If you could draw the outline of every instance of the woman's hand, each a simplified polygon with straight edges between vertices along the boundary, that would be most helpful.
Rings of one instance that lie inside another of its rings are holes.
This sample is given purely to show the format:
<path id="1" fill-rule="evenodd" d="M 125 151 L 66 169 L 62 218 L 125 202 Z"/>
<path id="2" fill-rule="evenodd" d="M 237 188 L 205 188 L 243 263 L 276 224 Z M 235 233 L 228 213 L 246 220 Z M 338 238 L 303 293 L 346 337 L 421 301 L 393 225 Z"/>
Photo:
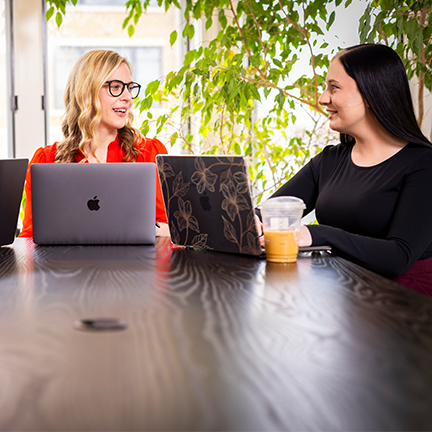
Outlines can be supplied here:
<path id="1" fill-rule="evenodd" d="M 300 229 L 299 238 L 298 242 L 300 247 L 304 247 L 311 246 L 312 242 L 312 237 L 309 230 L 304 224 Z M 255 222 L 257 231 L 259 236 L 261 247 L 265 247 L 265 242 L 263 230 L 263 225 L 261 221 L 258 217 L 259 216 L 255 215 Z"/>
<path id="2" fill-rule="evenodd" d="M 308 226 L 303 225 L 300 229 L 299 239 L 298 244 L 299 242 L 299 247 L 306 247 L 311 246 L 312 242 L 312 237 L 308 228 L 306 227 Z"/>
<path id="3" fill-rule="evenodd" d="M 258 233 L 261 246 L 262 247 L 266 246 L 265 245 L 264 240 L 263 229 L 263 225 L 261 221 L 257 215 L 255 215 L 255 221 L 257 232 Z"/>
<path id="4" fill-rule="evenodd" d="M 170 233 L 168 224 L 164 223 L 159 223 L 160 227 L 161 228 L 156 227 L 156 236 L 159 237 L 170 237 Z"/>

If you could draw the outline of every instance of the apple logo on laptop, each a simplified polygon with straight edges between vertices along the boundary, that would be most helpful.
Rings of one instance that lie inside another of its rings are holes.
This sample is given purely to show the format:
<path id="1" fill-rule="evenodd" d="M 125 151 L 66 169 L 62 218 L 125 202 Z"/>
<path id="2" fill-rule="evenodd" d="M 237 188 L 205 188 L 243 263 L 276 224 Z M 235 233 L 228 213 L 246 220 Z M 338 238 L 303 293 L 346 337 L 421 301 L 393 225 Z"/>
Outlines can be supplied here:
<path id="1" fill-rule="evenodd" d="M 201 206 L 204 211 L 209 211 L 211 210 L 211 206 L 209 202 L 209 198 L 206 194 L 206 192 L 204 192 L 204 193 L 200 198 L 200 202 Z"/>
<path id="2" fill-rule="evenodd" d="M 97 196 L 96 196 L 92 199 L 88 200 L 87 204 L 88 208 L 92 211 L 97 211 L 100 209 L 99 202 L 101 200 L 97 199 Z"/>

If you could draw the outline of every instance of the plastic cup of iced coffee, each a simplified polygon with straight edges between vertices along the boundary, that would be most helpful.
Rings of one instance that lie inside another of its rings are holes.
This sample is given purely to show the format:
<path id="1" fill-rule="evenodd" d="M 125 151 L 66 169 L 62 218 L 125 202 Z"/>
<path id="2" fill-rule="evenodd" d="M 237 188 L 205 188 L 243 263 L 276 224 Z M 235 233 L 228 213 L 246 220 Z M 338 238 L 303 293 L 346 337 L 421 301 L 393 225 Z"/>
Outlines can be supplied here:
<path id="1" fill-rule="evenodd" d="M 302 200 L 298 198 L 289 196 L 272 198 L 261 204 L 261 211 L 265 243 L 265 251 L 267 261 L 279 263 L 291 263 L 296 262 L 299 248 L 298 244 L 302 215 L 306 206 Z"/>

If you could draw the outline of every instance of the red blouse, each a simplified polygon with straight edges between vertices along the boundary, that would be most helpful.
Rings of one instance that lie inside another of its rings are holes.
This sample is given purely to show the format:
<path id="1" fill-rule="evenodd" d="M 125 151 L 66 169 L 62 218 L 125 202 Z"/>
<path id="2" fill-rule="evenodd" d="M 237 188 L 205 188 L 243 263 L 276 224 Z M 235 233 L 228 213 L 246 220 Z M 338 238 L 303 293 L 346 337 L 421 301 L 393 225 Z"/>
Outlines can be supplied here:
<path id="1" fill-rule="evenodd" d="M 53 163 L 57 152 L 57 142 L 53 145 L 37 149 L 28 167 L 26 178 L 25 190 L 26 196 L 25 210 L 22 230 L 19 237 L 33 237 L 32 214 L 31 185 L 30 167 L 34 163 Z M 159 140 L 155 139 L 143 138 L 139 146 L 142 154 L 138 155 L 137 162 L 151 162 L 155 163 L 155 158 L 157 154 L 167 154 L 166 148 Z M 119 143 L 119 134 L 115 140 L 109 144 L 107 154 L 107 163 L 122 162 L 125 154 Z M 167 223 L 167 219 L 163 199 L 161 188 L 158 175 L 157 174 L 156 207 L 156 222 Z M 79 162 L 84 159 L 84 155 L 80 154 L 76 156 L 76 161 Z"/>

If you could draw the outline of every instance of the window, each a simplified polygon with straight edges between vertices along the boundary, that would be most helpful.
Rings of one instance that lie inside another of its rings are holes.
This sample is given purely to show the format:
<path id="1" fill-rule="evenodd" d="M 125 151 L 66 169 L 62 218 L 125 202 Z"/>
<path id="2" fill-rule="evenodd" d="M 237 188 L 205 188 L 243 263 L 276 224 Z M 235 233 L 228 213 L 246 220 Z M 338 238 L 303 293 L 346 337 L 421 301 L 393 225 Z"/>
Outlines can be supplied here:
<path id="1" fill-rule="evenodd" d="M 77 6 L 125 6 L 126 3 L 125 0 L 78 0 L 77 2 Z M 157 6 L 157 0 L 151 0 L 149 5 L 152 6 Z"/>
<path id="2" fill-rule="evenodd" d="M 162 71 L 161 47 L 121 47 L 117 46 L 113 47 L 101 46 L 57 46 L 54 51 L 53 65 L 54 97 L 54 108 L 57 110 L 64 110 L 63 96 L 68 76 L 77 59 L 85 53 L 94 49 L 111 49 L 117 52 L 130 61 L 134 67 L 133 80 L 142 85 L 143 90 L 148 83 L 161 77 Z"/>
<path id="3" fill-rule="evenodd" d="M 47 94 L 49 111 L 48 145 L 62 139 L 61 126 L 61 118 L 64 113 L 64 106 L 63 97 L 66 83 L 70 72 L 77 59 L 86 52 L 95 49 L 111 49 L 118 52 L 132 63 L 134 70 L 132 79 L 142 85 L 142 95 L 146 86 L 151 81 L 163 78 L 169 71 L 178 69 L 181 53 L 178 46 L 174 50 L 169 43 L 169 38 L 172 31 L 178 27 L 178 9 L 170 8 L 167 12 L 162 8 L 157 7 L 157 1 L 153 0 L 147 12 L 142 15 L 136 28 L 133 37 L 129 37 L 127 30 L 122 28 L 123 21 L 127 16 L 125 0 L 78 0 L 77 7 L 69 7 L 60 29 L 52 19 L 47 23 L 47 78 L 48 90 Z M 140 128 L 145 115 L 141 116 L 136 110 L 134 126 Z M 152 108 L 154 118 L 161 114 L 162 107 L 155 104 Z"/>
<path id="4" fill-rule="evenodd" d="M 6 40 L 5 15 L 5 0 L 0 0 L 0 159 L 8 158 L 12 156 L 9 152 L 8 145 L 8 138 L 7 127 L 8 111 L 7 96 L 8 94 L 6 81 L 7 79 L 7 63 Z"/>

